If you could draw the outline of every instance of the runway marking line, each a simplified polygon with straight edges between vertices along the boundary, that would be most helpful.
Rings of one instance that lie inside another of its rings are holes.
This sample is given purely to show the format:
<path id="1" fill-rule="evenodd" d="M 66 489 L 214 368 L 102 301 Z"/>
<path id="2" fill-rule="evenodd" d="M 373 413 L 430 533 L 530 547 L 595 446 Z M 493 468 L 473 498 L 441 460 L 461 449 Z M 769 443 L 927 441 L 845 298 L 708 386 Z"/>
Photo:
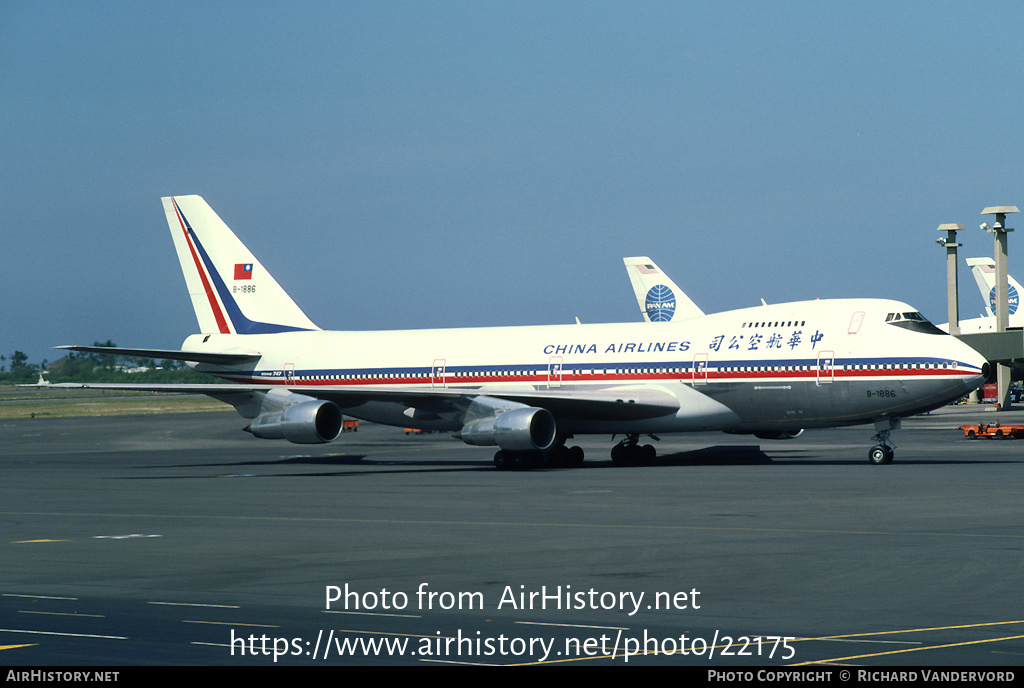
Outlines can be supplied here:
<path id="1" fill-rule="evenodd" d="M 106 618 L 105 615 L 61 612 L 24 610 L 19 610 L 19 613 L 47 615 L 70 616 L 78 617 L 101 618 Z"/>
<path id="2" fill-rule="evenodd" d="M 264 624 L 220 621 L 192 620 L 184 619 L 183 618 L 182 623 L 188 623 L 214 625 L 225 625 L 243 627 L 274 628 L 280 628 L 279 625 Z"/>
<path id="3" fill-rule="evenodd" d="M 795 638 L 790 642 L 802 642 L 820 640 L 836 640 L 869 636 L 922 632 L 1021 624 L 1024 620 L 1001 622 L 990 622 L 949 626 L 895 630 L 831 636 Z M 837 662 L 925 650 L 940 649 L 1023 638 L 1024 635 L 961 642 L 942 645 L 908 648 L 848 657 L 815 660 L 793 664 L 792 666 L 801 666 Z M 626 655 L 617 652 L 607 655 L 584 657 L 567 657 L 544 661 L 526 662 L 501 666 L 524 666 L 610 659 L 617 659 Z M 643 657 L 650 655 L 665 655 L 682 654 L 681 649 L 670 652 L 655 651 L 645 651 L 634 656 Z M 719 645 L 707 648 L 711 650 L 727 647 L 727 645 Z"/>
<path id="4" fill-rule="evenodd" d="M 107 639 L 128 640 L 128 637 L 105 635 L 71 633 L 33 630 L 23 629 L 16 629 L 0 628 L 0 632 L 32 634 L 60 636 L 67 637 L 96 638 L 94 639 Z"/>
<path id="5" fill-rule="evenodd" d="M 455 640 L 455 636 L 444 636 L 439 634 L 429 635 L 406 633 L 362 630 L 350 629 L 332 629 L 338 633 L 352 633 L 379 636 L 397 636 L 415 638 L 426 638 L 448 640 L 448 639 Z"/>
<path id="6" fill-rule="evenodd" d="M 932 537 L 984 538 L 1024 540 L 1024 534 L 1000 534 L 937 532 L 847 530 L 798 528 L 770 528 L 703 526 L 570 523 L 522 522 L 453 521 L 325 518 L 296 517 L 224 516 L 158 514 L 70 513 L 61 512 L 0 512 L 2 516 L 19 516 L 138 518 L 187 519 L 315 523 L 420 525 L 431 526 L 462 526 L 568 528 L 687 531 L 799 533 L 843 535 L 858 535 Z"/>
<path id="7" fill-rule="evenodd" d="M 26 544 L 41 543 L 64 542 L 70 542 L 70 540 L 60 539 L 38 539 L 36 540 L 12 541 L 11 545 L 12 544 Z"/>
<path id="8" fill-rule="evenodd" d="M 993 638 L 929 646 L 914 647 L 846 657 L 816 660 L 794 664 L 796 666 L 845 661 L 927 650 L 941 649 L 1024 638 L 1024 634 L 997 638 Z M 831 640 L 906 633 L 925 632 L 1022 624 L 1024 620 L 1015 620 L 1000 622 L 988 622 L 947 626 L 921 628 L 842 635 L 797 639 L 797 641 Z"/>
<path id="9" fill-rule="evenodd" d="M 369 612 L 346 611 L 340 610 L 324 610 L 324 613 L 333 614 L 343 614 L 361 616 L 384 617 L 409 618 L 422 618 L 422 615 L 400 614 L 377 613 Z"/>
<path id="10" fill-rule="evenodd" d="M 602 630 L 629 630 L 629 627 L 612 627 L 589 625 L 540 622 L 522 621 L 515 621 L 516 624 L 572 628 L 582 628 Z"/>
<path id="11" fill-rule="evenodd" d="M 826 642 L 866 643 L 889 644 L 909 644 L 922 645 L 923 641 L 907 641 L 885 640 L 876 640 L 845 638 L 798 638 L 793 640 L 795 642 L 809 640 L 816 640 Z"/>
<path id="12" fill-rule="evenodd" d="M 991 622 L 946 626 L 880 631 L 850 634 L 801 638 L 798 640 L 821 640 L 854 638 L 870 636 L 920 632 L 924 632 L 970 628 L 1022 624 L 1024 620 L 1011 620 L 1013 621 Z"/>
<path id="13" fill-rule="evenodd" d="M 193 603 L 170 602 L 152 601 L 148 601 L 147 604 L 173 606 L 186 606 L 191 607 L 214 608 L 240 609 L 240 605 L 213 604 Z"/>
<path id="14" fill-rule="evenodd" d="M 816 660 L 797 664 L 792 666 L 810 665 L 815 664 L 841 662 L 853 660 L 927 650 L 933 650 L 1011 640 L 1024 638 L 1024 635 L 1017 635 L 998 638 L 985 639 L 940 645 L 916 647 L 889 651 L 845 657 Z"/>

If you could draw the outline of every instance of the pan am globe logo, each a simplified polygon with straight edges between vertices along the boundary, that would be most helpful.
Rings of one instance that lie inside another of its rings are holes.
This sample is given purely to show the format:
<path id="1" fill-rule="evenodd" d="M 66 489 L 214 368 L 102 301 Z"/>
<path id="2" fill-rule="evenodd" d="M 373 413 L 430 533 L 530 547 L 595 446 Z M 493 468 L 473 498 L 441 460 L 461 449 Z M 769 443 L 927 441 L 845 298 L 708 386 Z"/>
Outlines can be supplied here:
<path id="1" fill-rule="evenodd" d="M 1017 311 L 1019 304 L 1019 295 L 1017 290 L 1011 283 L 1008 287 L 1008 310 L 1010 315 L 1012 315 Z M 990 292 L 990 305 L 993 313 L 996 313 L 996 290 L 994 286 Z"/>
<path id="2" fill-rule="evenodd" d="M 665 285 L 656 285 L 649 290 L 646 296 L 645 305 L 646 312 L 651 322 L 666 322 L 671 320 L 674 315 L 676 307 L 676 301 L 675 296 L 671 289 Z"/>

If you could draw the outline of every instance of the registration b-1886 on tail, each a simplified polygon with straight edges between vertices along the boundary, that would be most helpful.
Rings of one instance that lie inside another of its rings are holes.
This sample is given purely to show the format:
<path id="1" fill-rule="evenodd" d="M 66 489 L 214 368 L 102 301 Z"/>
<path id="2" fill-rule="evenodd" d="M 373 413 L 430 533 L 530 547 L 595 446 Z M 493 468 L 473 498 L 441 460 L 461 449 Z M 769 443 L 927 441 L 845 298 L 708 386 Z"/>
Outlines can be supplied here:
<path id="1" fill-rule="evenodd" d="M 467 444 L 496 447 L 495 463 L 500 469 L 541 465 L 578 465 L 585 457 L 569 440 L 584 433 L 623 437 L 610 451 L 614 461 L 625 464 L 654 458 L 655 449 L 640 436 L 693 431 L 750 433 L 766 439 L 786 439 L 808 429 L 874 423 L 872 463 L 891 463 L 894 451 L 888 435 L 900 419 L 947 404 L 982 384 L 988 372 L 985 360 L 972 349 L 934 327 L 906 303 L 880 299 L 817 300 L 767 305 L 662 322 L 380 331 L 326 331 L 315 325 L 200 196 L 164 197 L 164 209 L 199 324 L 199 333 L 189 336 L 178 351 L 70 346 L 61 348 L 181 360 L 224 381 L 208 385 L 85 385 L 162 391 L 201 392 L 231 404 L 250 422 L 247 428 L 256 437 L 304 443 L 330 442 L 340 434 L 343 415 L 396 426 L 450 432 Z"/>

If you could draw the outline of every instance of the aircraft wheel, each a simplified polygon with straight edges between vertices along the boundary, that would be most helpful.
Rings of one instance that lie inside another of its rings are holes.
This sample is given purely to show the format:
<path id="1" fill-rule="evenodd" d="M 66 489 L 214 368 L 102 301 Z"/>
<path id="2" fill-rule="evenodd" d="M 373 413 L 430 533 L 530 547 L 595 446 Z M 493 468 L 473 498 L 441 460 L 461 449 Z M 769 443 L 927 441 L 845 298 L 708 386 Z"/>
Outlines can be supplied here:
<path id="1" fill-rule="evenodd" d="M 563 445 L 553 450 L 546 455 L 546 459 L 551 466 L 558 467 L 571 465 L 570 450 Z"/>
<path id="2" fill-rule="evenodd" d="M 566 463 L 568 466 L 575 467 L 583 466 L 584 458 L 584 450 L 578 446 L 574 446 L 568 449 L 568 455 Z"/>
<path id="3" fill-rule="evenodd" d="M 641 461 L 646 464 L 654 463 L 657 455 L 657 451 L 653 445 L 648 444 L 641 447 L 639 452 Z"/>
<path id="4" fill-rule="evenodd" d="M 879 445 L 872 448 L 869 453 L 869 461 L 875 465 L 883 465 L 891 463 L 894 457 L 894 451 L 888 447 Z"/>
<path id="5" fill-rule="evenodd" d="M 542 465 L 544 459 L 543 454 L 539 452 L 523 451 L 508 452 L 510 457 L 509 462 L 510 470 L 516 471 L 529 470 Z"/>
<path id="6" fill-rule="evenodd" d="M 497 470 L 509 470 L 510 464 L 508 453 L 503 450 L 498 450 L 494 456 L 494 465 Z"/>
<path id="7" fill-rule="evenodd" d="M 635 465 L 639 462 L 641 455 L 641 451 L 639 445 L 633 444 L 619 444 L 612 448 L 612 462 L 618 465 Z"/>

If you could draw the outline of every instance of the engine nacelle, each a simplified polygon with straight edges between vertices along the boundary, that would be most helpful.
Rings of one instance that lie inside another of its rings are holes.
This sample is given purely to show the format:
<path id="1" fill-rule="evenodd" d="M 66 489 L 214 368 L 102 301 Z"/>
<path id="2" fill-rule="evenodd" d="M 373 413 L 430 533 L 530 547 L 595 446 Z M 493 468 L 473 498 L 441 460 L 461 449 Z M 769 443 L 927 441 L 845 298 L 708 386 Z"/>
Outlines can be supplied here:
<path id="1" fill-rule="evenodd" d="M 802 428 L 797 430 L 793 430 L 772 432 L 755 432 L 754 436 L 760 439 L 773 440 L 784 440 L 793 439 L 800 436 L 804 431 Z"/>
<path id="2" fill-rule="evenodd" d="M 257 437 L 265 439 L 285 439 L 293 443 L 304 444 L 315 444 L 331 442 L 339 436 L 343 422 L 343 414 L 337 405 L 329 401 L 312 400 L 288 405 L 282 409 L 261 414 L 253 420 L 247 430 Z"/>
<path id="3" fill-rule="evenodd" d="M 556 425 L 552 414 L 544 408 L 525 407 L 505 411 L 495 417 L 476 420 L 466 424 L 457 436 L 468 444 L 479 446 L 499 446 L 502 450 L 521 451 L 541 451 L 549 449 L 555 443 L 556 433 Z"/>

